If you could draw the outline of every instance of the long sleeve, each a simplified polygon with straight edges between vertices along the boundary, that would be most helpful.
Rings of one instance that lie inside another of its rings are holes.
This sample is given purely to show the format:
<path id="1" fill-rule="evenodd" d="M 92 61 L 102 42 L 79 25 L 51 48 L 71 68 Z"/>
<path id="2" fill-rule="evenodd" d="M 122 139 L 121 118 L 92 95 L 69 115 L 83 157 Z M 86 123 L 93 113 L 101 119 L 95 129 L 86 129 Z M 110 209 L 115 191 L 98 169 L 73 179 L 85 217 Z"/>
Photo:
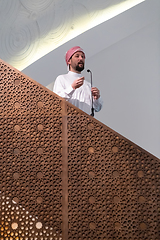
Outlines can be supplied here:
<path id="1" fill-rule="evenodd" d="M 101 97 L 99 99 L 95 100 L 93 100 L 93 106 L 96 112 L 98 112 L 102 109 L 103 103 L 103 101 Z"/>
<path id="2" fill-rule="evenodd" d="M 65 78 L 64 80 L 62 74 L 60 77 L 59 75 L 55 81 L 53 89 L 53 93 L 54 92 L 60 96 L 66 99 L 66 100 L 71 98 L 71 97 L 75 90 L 73 89 L 71 85 L 68 85 L 66 88 L 65 83 Z"/>

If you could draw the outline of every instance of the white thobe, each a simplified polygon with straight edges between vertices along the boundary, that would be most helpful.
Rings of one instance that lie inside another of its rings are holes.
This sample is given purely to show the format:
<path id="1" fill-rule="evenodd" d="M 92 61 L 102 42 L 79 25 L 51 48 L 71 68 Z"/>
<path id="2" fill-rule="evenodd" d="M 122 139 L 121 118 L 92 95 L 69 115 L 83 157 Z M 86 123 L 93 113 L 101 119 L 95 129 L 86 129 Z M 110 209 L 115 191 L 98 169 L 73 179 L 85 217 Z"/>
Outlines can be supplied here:
<path id="1" fill-rule="evenodd" d="M 82 86 L 76 89 L 73 89 L 71 85 L 73 82 L 75 80 L 81 77 L 82 77 L 82 75 L 74 72 L 69 71 L 67 74 L 58 76 L 55 81 L 53 89 L 53 92 L 62 97 L 74 105 L 88 114 L 91 114 L 92 100 L 91 90 L 91 86 L 90 83 L 85 80 Z M 93 106 L 96 112 L 100 111 L 102 107 L 102 101 L 101 96 L 98 100 L 93 99 Z"/>

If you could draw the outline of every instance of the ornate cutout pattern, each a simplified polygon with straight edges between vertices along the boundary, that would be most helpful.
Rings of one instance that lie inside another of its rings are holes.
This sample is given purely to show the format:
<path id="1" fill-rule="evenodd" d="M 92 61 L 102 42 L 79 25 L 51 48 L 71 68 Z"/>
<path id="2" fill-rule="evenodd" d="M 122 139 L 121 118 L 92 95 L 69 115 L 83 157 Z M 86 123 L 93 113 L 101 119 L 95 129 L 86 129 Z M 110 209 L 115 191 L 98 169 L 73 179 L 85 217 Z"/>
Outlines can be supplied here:
<path id="1" fill-rule="evenodd" d="M 20 73 L 1 62 L 0 67 L 1 80 L 0 81 L 1 86 L 0 101 L 1 132 L 0 141 L 1 148 L 0 151 L 0 188 L 1 194 L 0 219 L 1 239 L 23 239 L 27 240 L 32 239 L 61 239 L 62 209 L 62 204 L 61 200 L 62 192 L 62 182 L 61 178 L 62 164 L 62 155 L 61 151 L 62 141 L 62 131 L 61 100 L 51 94 L 41 86 L 25 77 Z"/>
<path id="2" fill-rule="evenodd" d="M 160 235 L 160 161 L 156 158 L 109 128 L 65 101 L 44 87 L 30 79 L 1 61 L 0 66 L 0 114 L 1 122 L 0 129 L 1 133 L 0 138 L 0 230 L 1 240 L 23 239 L 28 240 L 65 240 L 69 239 L 88 240 L 98 239 L 109 240 L 117 239 L 122 240 L 159 239 Z M 67 176 L 67 186 L 65 182 L 65 176 Z M 68 149 L 65 154 L 64 148 Z"/>
<path id="3" fill-rule="evenodd" d="M 116 239 L 127 240 L 132 239 L 136 240 L 143 239 L 154 239 L 158 240 L 160 236 L 160 161 L 126 139 L 111 130 L 97 121 L 85 115 L 81 115 L 72 107 L 68 106 L 68 152 L 68 157 L 69 177 L 68 181 L 69 197 L 69 239 L 81 239 L 86 240 L 91 239 L 96 239 L 111 240 Z"/>

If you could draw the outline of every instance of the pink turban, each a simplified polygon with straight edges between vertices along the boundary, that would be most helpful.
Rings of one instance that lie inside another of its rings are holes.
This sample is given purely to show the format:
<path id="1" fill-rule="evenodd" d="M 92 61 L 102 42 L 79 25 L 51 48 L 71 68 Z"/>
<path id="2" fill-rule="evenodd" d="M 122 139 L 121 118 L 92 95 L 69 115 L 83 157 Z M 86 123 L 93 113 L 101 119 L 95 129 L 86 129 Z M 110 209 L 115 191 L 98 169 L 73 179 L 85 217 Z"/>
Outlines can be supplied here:
<path id="1" fill-rule="evenodd" d="M 66 63 L 68 66 L 68 62 L 70 58 L 71 58 L 73 54 L 79 51 L 84 53 L 84 58 L 85 56 L 85 54 L 82 48 L 78 46 L 74 46 L 76 47 L 73 47 L 67 51 L 66 55 L 65 56 Z"/>

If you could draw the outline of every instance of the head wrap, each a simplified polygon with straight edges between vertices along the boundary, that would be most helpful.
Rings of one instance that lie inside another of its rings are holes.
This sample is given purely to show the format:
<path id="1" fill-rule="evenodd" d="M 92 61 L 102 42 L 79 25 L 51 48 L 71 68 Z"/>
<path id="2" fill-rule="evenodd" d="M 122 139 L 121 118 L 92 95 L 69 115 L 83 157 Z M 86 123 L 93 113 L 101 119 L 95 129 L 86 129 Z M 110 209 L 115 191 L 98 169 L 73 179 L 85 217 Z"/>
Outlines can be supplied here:
<path id="1" fill-rule="evenodd" d="M 70 58 L 71 58 L 73 54 L 79 51 L 84 53 L 84 58 L 85 56 L 85 54 L 82 48 L 78 46 L 74 46 L 76 47 L 73 47 L 67 51 L 66 55 L 65 56 L 66 63 L 68 66 L 68 62 Z"/>

